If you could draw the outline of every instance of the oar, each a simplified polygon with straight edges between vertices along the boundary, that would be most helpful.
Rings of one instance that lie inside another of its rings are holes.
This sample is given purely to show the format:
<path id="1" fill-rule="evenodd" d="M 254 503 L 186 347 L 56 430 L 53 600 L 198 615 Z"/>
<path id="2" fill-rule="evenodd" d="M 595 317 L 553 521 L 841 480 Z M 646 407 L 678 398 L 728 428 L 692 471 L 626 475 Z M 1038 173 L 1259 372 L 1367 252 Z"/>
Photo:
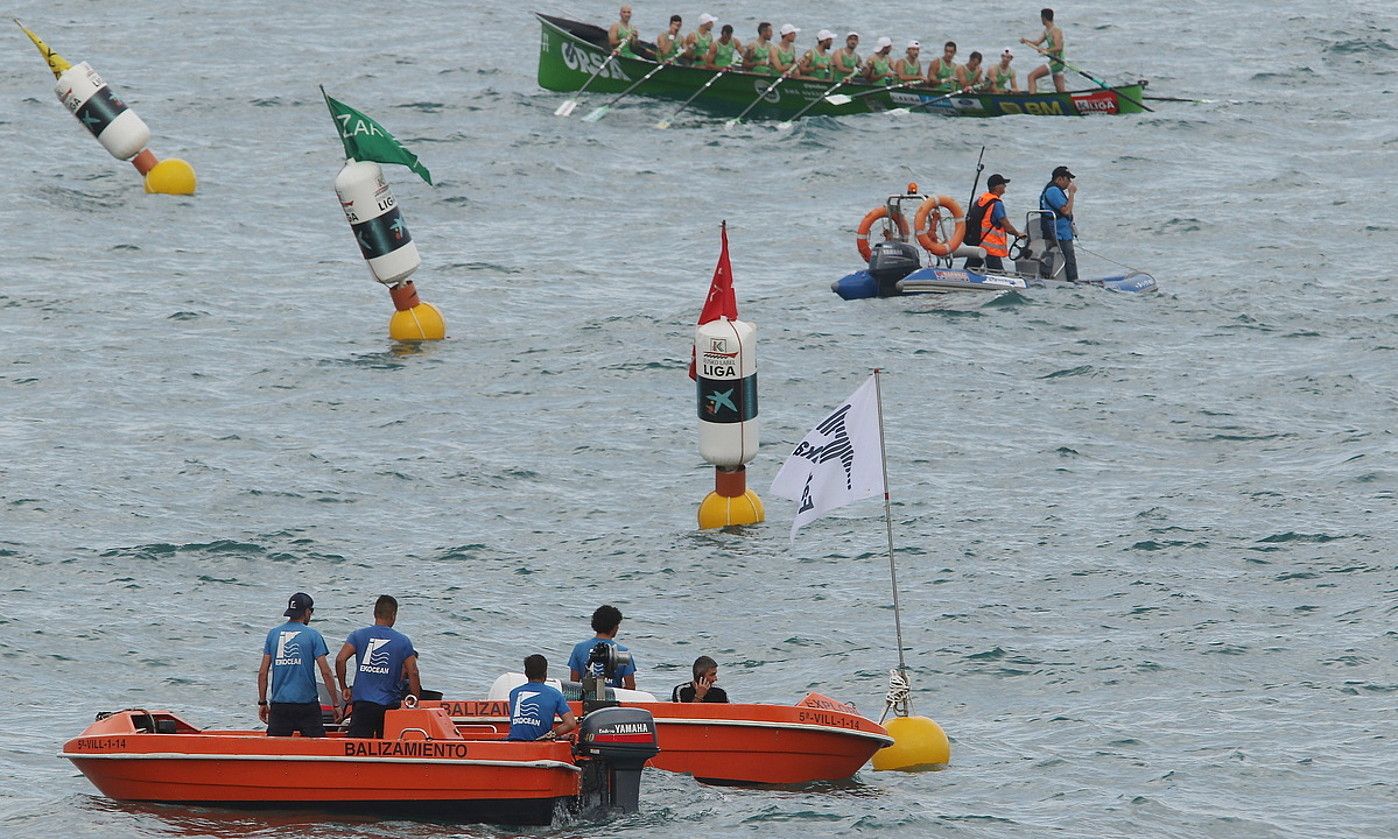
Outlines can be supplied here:
<path id="1" fill-rule="evenodd" d="M 1211 104 L 1216 100 L 1202 99 L 1196 99 L 1162 96 L 1142 96 L 1142 100 L 1156 101 L 1186 103 L 1197 104 Z"/>
<path id="2" fill-rule="evenodd" d="M 620 43 L 589 77 L 581 87 L 576 95 L 580 96 L 603 71 L 618 54 L 621 48 Z M 554 112 L 556 116 L 566 117 L 571 115 L 578 105 L 577 99 L 567 99 Z"/>
<path id="3" fill-rule="evenodd" d="M 720 78 L 726 71 L 726 69 L 717 72 L 702 86 L 681 105 L 670 117 L 663 119 L 656 124 L 656 127 L 663 130 L 669 128 L 675 118 L 676 118 L 694 102 L 703 92 Z"/>
<path id="4" fill-rule="evenodd" d="M 774 82 L 769 85 L 735 118 L 729 120 L 725 123 L 725 127 L 730 129 L 735 126 L 773 90 L 783 82 L 789 78 L 796 68 L 797 64 L 793 64 L 790 68 L 778 77 Z"/>
<path id="5" fill-rule="evenodd" d="M 1102 89 L 1111 90 L 1112 86 L 1061 57 L 1052 56 L 1046 49 L 1041 48 L 1034 44 L 1028 45 L 1042 55 L 1060 63 L 1096 84 Z M 1116 91 L 1117 95 L 1148 112 L 1154 113 L 1154 109 L 1147 106 L 1142 102 L 1120 91 Z"/>
<path id="6" fill-rule="evenodd" d="M 595 122 L 599 120 L 616 104 L 668 65 L 663 63 L 658 65 L 611 100 L 593 110 L 584 117 L 582 121 Z"/>
<path id="7" fill-rule="evenodd" d="M 784 131 L 790 129 L 795 121 L 799 119 L 828 96 L 834 91 L 845 84 L 845 80 L 841 80 L 826 90 L 821 95 L 804 107 L 788 120 L 782 122 L 778 124 L 777 128 Z"/>
<path id="8" fill-rule="evenodd" d="M 829 97 L 830 104 L 838 106 L 846 104 L 855 99 L 867 96 L 914 86 L 924 83 L 924 78 L 888 86 L 883 86 L 849 95 L 843 94 L 836 94 Z"/>

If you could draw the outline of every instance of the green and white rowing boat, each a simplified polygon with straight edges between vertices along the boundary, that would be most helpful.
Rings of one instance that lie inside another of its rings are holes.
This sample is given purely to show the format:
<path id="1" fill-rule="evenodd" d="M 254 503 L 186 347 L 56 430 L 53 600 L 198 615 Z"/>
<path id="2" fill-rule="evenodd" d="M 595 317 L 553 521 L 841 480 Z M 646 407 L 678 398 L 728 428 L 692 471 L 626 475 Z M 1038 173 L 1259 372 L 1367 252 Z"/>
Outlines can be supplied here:
<path id="1" fill-rule="evenodd" d="M 947 95 L 926 86 L 890 89 L 861 82 L 846 83 L 833 92 L 843 95 L 815 102 L 831 91 L 829 81 L 792 77 L 769 91 L 775 76 L 729 70 L 700 93 L 705 84 L 714 79 L 715 72 L 704 67 L 675 64 L 635 87 L 633 94 L 672 100 L 687 100 L 699 93 L 693 104 L 719 115 L 734 115 L 751 105 L 760 93 L 768 92 L 747 117 L 789 119 L 807 108 L 805 115 L 839 116 L 904 109 L 948 116 L 985 117 L 1018 114 L 1064 116 L 1140 113 L 1144 83 L 1064 92 L 991 94 L 979 93 Z M 587 90 L 598 93 L 622 93 L 657 67 L 653 61 L 617 55 L 610 60 L 606 29 L 594 25 L 540 14 L 542 28 L 537 79 L 542 88 L 559 92 L 577 91 L 601 68 Z M 637 54 L 652 54 L 652 45 L 640 43 Z"/>

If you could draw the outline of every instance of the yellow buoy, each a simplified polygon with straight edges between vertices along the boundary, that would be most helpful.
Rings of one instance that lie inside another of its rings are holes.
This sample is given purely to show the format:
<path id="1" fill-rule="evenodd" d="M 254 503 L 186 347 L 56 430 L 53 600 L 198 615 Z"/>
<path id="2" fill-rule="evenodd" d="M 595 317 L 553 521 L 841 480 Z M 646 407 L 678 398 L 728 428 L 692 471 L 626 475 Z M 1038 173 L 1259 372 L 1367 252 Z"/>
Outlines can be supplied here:
<path id="1" fill-rule="evenodd" d="M 395 311 L 389 323 L 389 334 L 392 339 L 402 341 L 442 340 L 445 336 L 445 324 L 443 316 L 437 308 L 429 303 L 421 303 L 408 309 Z"/>
<path id="2" fill-rule="evenodd" d="M 146 193 L 180 195 L 191 195 L 195 193 L 198 181 L 193 167 L 186 161 L 176 158 L 169 158 L 158 162 L 145 174 L 145 189 Z"/>
<path id="3" fill-rule="evenodd" d="M 943 768 L 950 763 L 950 745 L 946 733 L 935 721 L 925 717 L 910 716 L 906 717 L 895 717 L 886 724 L 886 729 L 895 742 L 875 753 L 872 762 L 875 770 L 917 771 Z"/>
<path id="4" fill-rule="evenodd" d="M 704 498 L 698 511 L 698 522 L 701 529 L 708 529 L 755 524 L 764 521 L 765 515 L 763 504 L 755 491 L 745 486 L 745 467 L 740 466 L 735 469 L 715 468 L 715 489 Z"/>

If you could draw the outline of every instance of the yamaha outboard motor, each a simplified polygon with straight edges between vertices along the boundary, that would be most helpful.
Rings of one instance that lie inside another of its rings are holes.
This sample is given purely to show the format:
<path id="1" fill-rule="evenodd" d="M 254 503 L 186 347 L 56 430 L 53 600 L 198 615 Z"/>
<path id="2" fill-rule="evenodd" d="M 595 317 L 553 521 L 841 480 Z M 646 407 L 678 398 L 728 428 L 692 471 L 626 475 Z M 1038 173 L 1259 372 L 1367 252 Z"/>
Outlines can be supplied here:
<path id="1" fill-rule="evenodd" d="M 582 761 L 582 795 L 585 808 L 616 807 L 625 812 L 635 812 L 639 806 L 639 789 L 641 773 L 645 763 L 659 753 L 654 718 L 649 711 L 638 708 L 610 707 L 590 712 L 581 720 L 575 753 Z"/>
<path id="2" fill-rule="evenodd" d="M 908 275 L 921 267 L 917 248 L 908 243 L 896 241 L 884 241 L 873 245 L 868 265 L 868 271 L 877 284 L 877 295 L 881 297 L 898 296 L 897 283 Z"/>

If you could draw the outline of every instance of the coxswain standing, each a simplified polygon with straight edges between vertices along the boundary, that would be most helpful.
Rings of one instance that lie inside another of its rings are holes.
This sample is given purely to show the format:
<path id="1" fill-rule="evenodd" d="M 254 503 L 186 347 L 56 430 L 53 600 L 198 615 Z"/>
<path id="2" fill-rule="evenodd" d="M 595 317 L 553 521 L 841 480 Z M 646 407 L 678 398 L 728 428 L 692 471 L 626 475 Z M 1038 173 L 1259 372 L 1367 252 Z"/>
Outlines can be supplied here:
<path id="1" fill-rule="evenodd" d="M 789 23 L 780 26 L 780 42 L 771 48 L 771 64 L 773 72 L 777 75 L 787 75 L 796 65 L 796 51 L 795 42 L 800 29 Z"/>
<path id="2" fill-rule="evenodd" d="M 657 63 L 672 63 L 678 59 L 683 49 L 684 38 L 679 34 L 682 27 L 682 17 L 677 14 L 670 17 L 668 29 L 657 37 L 655 54 Z"/>
<path id="3" fill-rule="evenodd" d="M 621 56 L 631 58 L 639 57 L 632 50 L 638 34 L 637 29 L 630 24 L 633 9 L 628 5 L 622 5 L 619 11 L 620 20 L 612 25 L 608 31 L 609 44 L 613 50 L 617 50 Z"/>
<path id="4" fill-rule="evenodd" d="M 715 70 L 729 70 L 740 64 L 741 46 L 737 39 L 733 37 L 733 25 L 725 24 L 722 28 L 719 38 L 713 42 L 703 60 L 705 66 Z"/>
<path id="5" fill-rule="evenodd" d="M 1019 92 L 1014 72 L 1010 65 L 1013 59 L 1013 54 L 1010 48 L 1003 49 L 999 62 L 991 67 L 986 73 L 986 80 L 989 93 L 1002 93 Z"/>
<path id="6" fill-rule="evenodd" d="M 892 84 L 892 68 L 890 58 L 893 43 L 890 37 L 881 36 L 876 43 L 876 52 L 869 57 L 865 64 L 863 73 L 865 80 L 872 84 Z"/>
<path id="7" fill-rule="evenodd" d="M 1027 78 L 1027 93 L 1035 94 L 1038 79 L 1051 74 L 1056 90 L 1061 93 L 1068 90 L 1064 73 L 1066 66 L 1062 61 L 1065 48 L 1063 31 L 1054 23 L 1054 11 L 1050 8 L 1043 8 L 1041 12 L 1041 21 L 1045 28 L 1044 32 L 1039 38 L 1031 41 L 1025 38 L 1020 39 L 1021 43 L 1037 48 L 1043 43 L 1042 51 L 1048 59 L 1048 64 L 1039 66 L 1030 72 Z"/>
<path id="8" fill-rule="evenodd" d="M 822 29 L 817 34 L 816 46 L 803 55 L 798 65 L 797 73 L 801 76 L 828 81 L 832 79 L 832 61 L 829 50 L 833 43 L 834 33 L 828 30 Z"/>
<path id="9" fill-rule="evenodd" d="M 772 27 L 769 22 L 760 22 L 757 29 L 758 38 L 744 50 L 742 66 L 744 70 L 761 75 L 772 75 L 771 53 L 772 49 L 771 41 Z"/>
<path id="10" fill-rule="evenodd" d="M 832 57 L 832 70 L 836 78 L 847 79 L 853 76 L 859 72 L 862 62 L 860 57 L 856 50 L 860 40 L 858 32 L 849 32 L 846 37 L 845 46 L 835 51 Z"/>
<path id="11" fill-rule="evenodd" d="M 702 13 L 699 18 L 699 26 L 695 31 L 686 36 L 683 53 L 683 57 L 693 64 L 700 64 L 704 62 L 714 38 L 713 33 L 713 27 L 718 19 L 707 13 Z"/>
<path id="12" fill-rule="evenodd" d="M 920 59 L 920 42 L 913 40 L 907 45 L 906 55 L 895 62 L 894 67 L 895 75 L 899 83 L 921 82 L 923 78 L 923 72 Z"/>
<path id="13" fill-rule="evenodd" d="M 956 70 L 956 86 L 963 93 L 970 93 L 979 89 L 983 83 L 982 56 L 980 52 L 974 50 L 970 55 L 966 64 L 958 66 Z"/>
<path id="14" fill-rule="evenodd" d="M 926 79 L 929 86 L 939 93 L 949 93 L 956 89 L 954 85 L 958 66 L 954 61 L 958 46 L 952 41 L 947 41 L 944 46 L 944 53 L 930 62 Z"/>
<path id="15" fill-rule="evenodd" d="M 979 269 L 984 266 L 999 271 L 1004 271 L 1003 258 L 1008 256 L 1008 242 L 1006 232 L 1013 234 L 1018 239 L 1024 235 L 1011 223 L 1005 210 L 1002 197 L 1010 180 L 997 173 L 987 179 L 987 191 L 979 197 L 967 215 L 966 227 L 969 239 L 974 235 L 975 241 L 967 244 L 980 245 L 986 252 L 985 260 L 973 256 L 967 259 L 965 265 L 966 269 Z"/>

